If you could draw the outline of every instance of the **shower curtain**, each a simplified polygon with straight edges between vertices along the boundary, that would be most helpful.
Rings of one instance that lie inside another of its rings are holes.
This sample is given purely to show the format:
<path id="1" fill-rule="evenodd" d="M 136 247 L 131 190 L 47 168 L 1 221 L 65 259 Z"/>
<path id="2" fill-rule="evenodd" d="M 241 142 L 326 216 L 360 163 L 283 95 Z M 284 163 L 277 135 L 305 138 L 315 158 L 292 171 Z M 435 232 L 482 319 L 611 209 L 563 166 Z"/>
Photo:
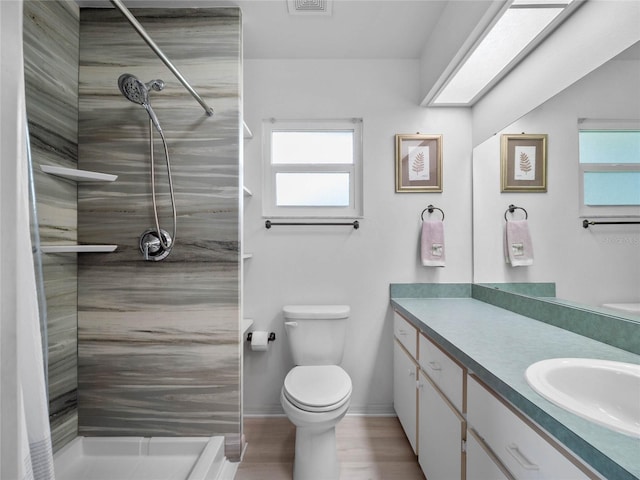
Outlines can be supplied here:
<path id="1" fill-rule="evenodd" d="M 54 472 L 47 400 L 47 395 L 39 320 L 39 314 L 30 226 L 29 189 L 29 150 L 27 144 L 28 140 L 22 53 L 22 43 L 20 38 L 16 54 L 20 75 L 17 84 L 18 112 L 17 110 L 18 133 L 16 140 L 17 162 L 16 195 L 16 223 L 15 227 L 16 247 L 15 257 L 17 298 L 15 298 L 17 330 L 18 417 L 20 461 L 18 467 L 19 479 L 54 480 Z"/>

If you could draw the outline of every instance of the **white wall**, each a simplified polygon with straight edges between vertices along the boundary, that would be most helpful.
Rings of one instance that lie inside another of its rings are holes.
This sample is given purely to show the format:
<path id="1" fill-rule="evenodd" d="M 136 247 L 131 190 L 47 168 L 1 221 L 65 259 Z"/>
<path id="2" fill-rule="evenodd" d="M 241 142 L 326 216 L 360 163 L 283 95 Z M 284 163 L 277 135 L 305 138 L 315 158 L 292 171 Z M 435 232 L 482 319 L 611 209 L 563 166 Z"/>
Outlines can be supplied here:
<path id="1" fill-rule="evenodd" d="M 557 282 L 557 297 L 594 305 L 610 302 L 640 301 L 640 230 L 635 226 L 595 226 L 585 230 L 579 217 L 579 188 L 577 118 L 614 119 L 640 118 L 640 60 L 612 60 L 499 133 L 548 133 L 548 193 L 500 193 L 500 134 L 496 135 L 474 149 L 474 281 L 480 282 L 546 281 Z M 513 268 L 505 264 L 502 251 L 503 213 L 511 202 L 528 210 L 535 258 L 534 266 Z"/>
<path id="2" fill-rule="evenodd" d="M 21 150 L 23 119 L 22 115 L 24 92 L 20 79 L 23 74 L 22 51 L 22 4 L 18 2 L 0 2 L 0 88 L 0 218 L 0 321 L 0 478 L 20 478 L 22 457 L 20 448 L 27 440 L 22 438 L 18 420 L 20 411 L 19 404 L 17 358 L 18 292 L 16 280 L 18 266 L 16 261 L 18 221 L 26 221 L 18 216 L 18 202 L 25 186 L 18 185 L 22 164 L 18 160 Z"/>
<path id="3" fill-rule="evenodd" d="M 244 60 L 244 104 L 245 120 L 255 137 L 245 143 L 244 164 L 245 184 L 255 195 L 246 200 L 244 214 L 244 251 L 253 253 L 253 258 L 245 261 L 244 296 L 244 316 L 255 319 L 255 329 L 275 331 L 277 339 L 266 354 L 245 349 L 244 384 L 244 414 L 281 413 L 279 394 L 286 373 L 293 366 L 282 324 L 281 307 L 290 303 L 330 303 L 349 304 L 352 309 L 343 366 L 351 376 L 354 386 L 351 413 L 392 413 L 392 319 L 389 307 L 389 283 L 411 282 L 471 282 L 471 143 L 470 114 L 468 110 L 427 110 L 419 106 L 419 60 Z M 274 227 L 265 230 L 261 202 L 261 121 L 270 118 L 363 118 L 364 154 L 364 215 L 359 231 L 346 227 Z M 427 134 L 443 134 L 443 194 L 394 193 L 394 134 L 419 132 Z M 420 213 L 430 203 L 445 210 L 447 267 L 438 269 L 422 267 L 418 256 Z"/>

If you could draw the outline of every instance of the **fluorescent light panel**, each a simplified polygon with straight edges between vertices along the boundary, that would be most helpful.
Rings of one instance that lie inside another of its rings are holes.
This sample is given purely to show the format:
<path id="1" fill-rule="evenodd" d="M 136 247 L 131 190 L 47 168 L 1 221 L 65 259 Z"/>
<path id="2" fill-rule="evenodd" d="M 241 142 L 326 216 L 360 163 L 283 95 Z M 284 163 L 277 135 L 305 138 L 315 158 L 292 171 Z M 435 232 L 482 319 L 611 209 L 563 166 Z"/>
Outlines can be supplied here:
<path id="1" fill-rule="evenodd" d="M 488 85 L 505 70 L 510 63 L 514 61 L 540 33 L 556 19 L 566 6 L 555 1 L 547 0 L 515 0 L 510 7 L 494 25 L 434 99 L 433 105 L 469 105 L 483 90 Z"/>

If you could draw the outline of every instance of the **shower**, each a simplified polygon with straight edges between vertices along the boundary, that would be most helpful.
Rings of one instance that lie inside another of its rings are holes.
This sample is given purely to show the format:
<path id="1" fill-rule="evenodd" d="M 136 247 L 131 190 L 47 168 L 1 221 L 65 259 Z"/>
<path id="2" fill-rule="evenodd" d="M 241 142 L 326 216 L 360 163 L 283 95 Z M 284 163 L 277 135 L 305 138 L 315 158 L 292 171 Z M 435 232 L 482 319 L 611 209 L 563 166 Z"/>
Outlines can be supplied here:
<path id="1" fill-rule="evenodd" d="M 155 228 L 150 228 L 143 233 L 140 238 L 139 246 L 145 260 L 156 261 L 162 260 L 168 256 L 176 241 L 176 218 L 177 218 L 169 154 L 166 140 L 158 119 L 151 106 L 149 95 L 151 90 L 160 91 L 166 86 L 163 80 L 155 79 L 145 84 L 132 74 L 126 73 L 120 76 L 118 80 L 118 87 L 125 98 L 132 102 L 143 106 L 149 116 L 149 139 L 150 155 L 152 200 L 155 222 Z M 153 134 L 154 126 L 160 135 L 164 149 L 168 178 L 168 182 L 172 208 L 173 226 L 172 235 L 160 228 L 156 198 L 154 148 Z"/>

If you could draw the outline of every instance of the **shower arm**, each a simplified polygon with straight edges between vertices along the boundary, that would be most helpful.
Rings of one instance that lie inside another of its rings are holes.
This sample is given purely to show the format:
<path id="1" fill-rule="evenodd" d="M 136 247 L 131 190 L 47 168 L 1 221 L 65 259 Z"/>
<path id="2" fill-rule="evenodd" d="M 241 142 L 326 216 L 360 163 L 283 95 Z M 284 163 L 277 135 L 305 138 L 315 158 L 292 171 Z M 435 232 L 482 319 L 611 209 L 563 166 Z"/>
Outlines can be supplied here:
<path id="1" fill-rule="evenodd" d="M 213 109 L 205 102 L 173 64 L 166 56 L 148 34 L 143 27 L 122 2 L 121 0 L 109 0 L 124 16 L 142 38 L 154 52 L 160 58 L 176 77 L 203 108 L 208 116 L 212 116 L 214 113 Z"/>

